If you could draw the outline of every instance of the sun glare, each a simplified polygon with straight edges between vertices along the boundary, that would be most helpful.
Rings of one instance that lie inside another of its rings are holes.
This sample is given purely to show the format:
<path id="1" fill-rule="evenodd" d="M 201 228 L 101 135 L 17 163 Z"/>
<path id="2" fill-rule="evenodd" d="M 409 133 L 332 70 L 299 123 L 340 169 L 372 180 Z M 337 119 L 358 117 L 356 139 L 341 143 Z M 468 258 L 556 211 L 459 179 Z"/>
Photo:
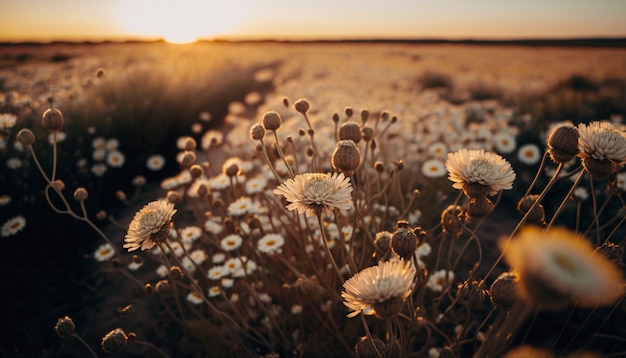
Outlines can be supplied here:
<path id="1" fill-rule="evenodd" d="M 156 37 L 163 38 L 170 43 L 190 43 L 203 38 L 209 38 L 219 35 L 226 34 L 233 30 L 238 24 L 243 11 L 246 7 L 244 2 L 248 0 L 226 1 L 220 2 L 218 6 L 213 2 L 204 2 L 192 0 L 167 1 L 159 0 L 133 0 L 120 3 L 119 15 L 121 24 L 128 35 L 142 37 Z"/>

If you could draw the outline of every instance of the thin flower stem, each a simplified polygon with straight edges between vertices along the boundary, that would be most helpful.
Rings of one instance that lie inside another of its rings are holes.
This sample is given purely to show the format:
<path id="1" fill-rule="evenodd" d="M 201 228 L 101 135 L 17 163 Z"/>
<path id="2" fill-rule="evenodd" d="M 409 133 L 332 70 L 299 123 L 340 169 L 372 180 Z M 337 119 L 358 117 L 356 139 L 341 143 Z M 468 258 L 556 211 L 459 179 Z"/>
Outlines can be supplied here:
<path id="1" fill-rule="evenodd" d="M 544 230 L 546 231 L 550 229 L 552 227 L 560 213 L 569 199 L 576 187 L 579 183 L 586 172 L 586 170 L 582 170 L 577 178 L 566 195 L 562 201 L 560 205 L 555 212 L 551 220 Z M 594 206 L 594 213 L 595 211 L 595 204 Z"/>
<path id="2" fill-rule="evenodd" d="M 71 336 L 80 342 L 83 346 L 87 348 L 93 357 L 98 358 L 98 356 L 95 352 L 78 334 L 74 333 L 73 332 Z"/>
<path id="3" fill-rule="evenodd" d="M 322 236 L 322 238 L 323 246 L 328 257 L 341 283 L 343 284 L 344 280 L 342 275 L 329 248 L 328 246 L 327 239 L 327 235 L 326 235 L 324 226 L 322 221 L 321 214 L 317 215 L 318 222 Z"/>
<path id="4" fill-rule="evenodd" d="M 483 279 L 480 283 L 481 287 L 489 277 L 503 258 L 507 248 L 511 240 L 515 235 L 520 228 L 525 224 L 528 218 L 533 211 L 536 207 L 543 199 L 549 190 L 559 178 L 558 178 L 563 166 L 561 162 L 557 168 L 553 176 L 535 201 L 524 215 L 517 224 L 506 240 L 502 248 L 499 256 L 485 275 Z"/>
<path id="5" fill-rule="evenodd" d="M 366 335 L 373 349 L 379 358 L 383 357 L 381 353 L 378 349 L 375 343 L 372 335 L 366 320 L 365 317 L 364 313 L 361 311 L 359 315 L 361 319 L 362 324 L 366 333 Z"/>
<path id="6" fill-rule="evenodd" d="M 57 160 L 57 131 L 52 131 L 53 137 L 53 149 L 52 164 L 51 181 L 54 181 L 56 176 Z"/>
<path id="7" fill-rule="evenodd" d="M 265 146 L 263 139 L 260 139 L 260 144 L 265 158 L 267 162 L 268 166 L 272 172 L 279 183 L 283 183 L 283 181 L 280 176 L 276 171 L 271 161 L 267 152 L 267 148 Z"/>
<path id="8" fill-rule="evenodd" d="M 281 147 L 281 146 L 276 130 L 272 131 L 272 132 L 274 136 L 277 151 L 281 159 L 285 165 L 288 171 L 291 178 L 294 178 L 294 173 L 286 159 Z"/>
<path id="9" fill-rule="evenodd" d="M 159 348 L 153 344 L 152 343 L 136 339 L 133 342 L 140 345 L 143 345 L 152 349 L 159 353 L 162 357 L 167 358 L 169 358 L 170 357 Z"/>

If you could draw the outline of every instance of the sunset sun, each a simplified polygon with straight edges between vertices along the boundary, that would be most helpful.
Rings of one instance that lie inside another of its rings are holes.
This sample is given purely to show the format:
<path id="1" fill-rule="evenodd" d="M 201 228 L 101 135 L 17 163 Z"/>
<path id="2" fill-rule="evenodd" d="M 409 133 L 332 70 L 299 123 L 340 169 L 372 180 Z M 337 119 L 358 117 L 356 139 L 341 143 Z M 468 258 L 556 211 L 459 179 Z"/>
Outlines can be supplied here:
<path id="1" fill-rule="evenodd" d="M 144 37 L 156 37 L 163 38 L 170 43 L 190 43 L 202 38 L 209 38 L 228 33 L 238 25 L 242 9 L 246 8 L 243 3 L 248 0 L 228 1 L 222 2 L 218 5 L 190 0 L 183 0 L 175 2 L 165 1 L 136 0 L 123 3 L 119 10 L 119 17 L 121 25 L 129 35 Z"/>

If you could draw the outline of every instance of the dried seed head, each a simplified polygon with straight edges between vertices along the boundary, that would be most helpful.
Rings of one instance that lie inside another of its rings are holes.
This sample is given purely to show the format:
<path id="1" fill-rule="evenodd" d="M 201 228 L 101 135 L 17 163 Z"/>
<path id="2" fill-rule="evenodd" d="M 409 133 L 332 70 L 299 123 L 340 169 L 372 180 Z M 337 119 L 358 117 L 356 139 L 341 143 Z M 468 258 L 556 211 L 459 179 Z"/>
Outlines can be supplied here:
<path id="1" fill-rule="evenodd" d="M 310 107 L 310 105 L 307 99 L 301 98 L 303 99 L 298 99 L 294 104 L 294 108 L 299 112 L 303 114 L 306 114 L 308 111 Z"/>
<path id="2" fill-rule="evenodd" d="M 33 144 L 35 140 L 35 136 L 33 132 L 29 129 L 28 128 L 24 128 L 19 131 L 17 135 L 17 138 L 23 145 L 28 146 Z"/>
<path id="3" fill-rule="evenodd" d="M 183 272 L 181 268 L 177 266 L 172 266 L 170 269 L 169 275 L 172 280 L 179 280 L 184 276 Z"/>
<path id="4" fill-rule="evenodd" d="M 553 130 L 548 139 L 548 148 L 551 159 L 556 163 L 563 163 L 568 162 L 576 156 L 579 152 L 578 141 L 579 135 L 578 130 L 576 127 L 569 125 L 563 125 Z"/>
<path id="5" fill-rule="evenodd" d="M 372 139 L 374 135 L 374 129 L 368 126 L 364 126 L 362 129 L 362 137 L 366 142 L 372 140 Z"/>
<path id="6" fill-rule="evenodd" d="M 458 205 L 450 205 L 442 212 L 441 219 L 441 223 L 443 231 L 451 234 L 460 235 L 462 231 L 462 225 L 460 215 L 462 212 L 462 208 Z"/>
<path id="7" fill-rule="evenodd" d="M 469 202 L 466 214 L 467 214 L 468 218 L 472 220 L 479 219 L 483 218 L 490 214 L 494 207 L 494 205 L 490 199 L 486 197 L 479 197 L 475 198 L 471 198 Z"/>
<path id="8" fill-rule="evenodd" d="M 362 136 L 361 129 L 359 125 L 353 122 L 348 122 L 341 125 L 339 129 L 339 140 L 351 140 L 358 144 L 361 140 Z"/>
<path id="9" fill-rule="evenodd" d="M 518 278 L 517 274 L 510 272 L 504 272 L 493 282 L 489 290 L 490 299 L 496 309 L 503 311 L 509 311 L 517 299 L 517 286 L 519 278 Z"/>
<path id="10" fill-rule="evenodd" d="M 262 140 L 265 134 L 265 128 L 260 123 L 256 123 L 251 127 L 250 132 L 250 137 L 254 140 Z"/>
<path id="11" fill-rule="evenodd" d="M 80 187 L 75 190 L 73 195 L 75 200 L 80 202 L 85 201 L 88 197 L 88 193 L 85 187 Z"/>
<path id="12" fill-rule="evenodd" d="M 282 121 L 281 117 L 279 113 L 275 111 L 269 111 L 264 114 L 262 121 L 263 125 L 264 126 L 266 130 L 276 130 L 281 126 L 282 122 Z"/>
<path id="13" fill-rule="evenodd" d="M 62 113 L 58 109 L 54 108 L 49 108 L 43 113 L 42 118 L 42 125 L 47 129 L 52 132 L 57 131 L 61 129 L 64 123 L 64 119 Z"/>
<path id="14" fill-rule="evenodd" d="M 155 291 L 162 294 L 165 293 L 169 293 L 173 292 L 173 288 L 170 284 L 168 280 L 164 279 L 158 281 L 155 286 Z"/>
<path id="15" fill-rule="evenodd" d="M 308 157 L 312 157 L 315 153 L 314 149 L 310 146 L 308 146 L 307 149 L 306 154 Z"/>
<path id="16" fill-rule="evenodd" d="M 121 201 L 123 201 L 127 199 L 127 197 L 124 191 L 120 190 L 117 190 L 115 193 L 116 198 Z"/>
<path id="17" fill-rule="evenodd" d="M 225 168 L 224 172 L 227 176 L 232 177 L 234 177 L 238 175 L 240 171 L 238 165 L 236 164 L 232 164 Z"/>
<path id="18" fill-rule="evenodd" d="M 59 192 L 63 191 L 65 188 L 66 187 L 63 181 L 59 179 L 56 179 L 55 181 L 50 184 L 53 188 L 55 190 Z"/>
<path id="19" fill-rule="evenodd" d="M 384 165 L 382 162 L 378 161 L 374 163 L 374 169 L 380 174 L 382 174 L 384 171 L 385 170 Z"/>
<path id="20" fill-rule="evenodd" d="M 463 186 L 463 190 L 465 195 L 470 198 L 480 198 L 488 196 L 491 191 L 490 186 L 474 182 L 466 182 Z"/>
<path id="21" fill-rule="evenodd" d="M 414 232 L 410 227 L 408 222 L 401 220 L 396 225 L 396 229 L 392 235 L 390 244 L 392 249 L 395 254 L 402 258 L 406 260 L 410 260 L 413 256 L 418 245 L 418 240 L 417 236 Z"/>
<path id="22" fill-rule="evenodd" d="M 191 151 L 184 151 L 181 156 L 180 159 L 180 165 L 184 167 L 189 167 L 195 163 L 197 158 L 195 152 Z"/>
<path id="23" fill-rule="evenodd" d="M 386 110 L 382 112 L 381 115 L 382 120 L 385 121 L 389 120 L 390 116 L 388 110 L 387 112 Z"/>
<path id="24" fill-rule="evenodd" d="M 205 183 L 201 183 L 198 188 L 197 193 L 199 197 L 205 197 L 209 193 L 209 189 L 207 185 Z"/>
<path id="25" fill-rule="evenodd" d="M 65 338 L 71 336 L 75 333 L 75 325 L 72 319 L 68 316 L 64 316 L 64 317 L 59 318 L 54 328 L 55 331 L 60 338 Z"/>
<path id="26" fill-rule="evenodd" d="M 388 231 L 380 231 L 375 236 L 374 244 L 376 251 L 373 256 L 379 257 L 381 260 L 386 259 L 387 255 L 390 251 L 391 247 L 391 239 L 393 234 Z"/>
<path id="27" fill-rule="evenodd" d="M 178 204 L 183 201 L 181 200 L 183 199 L 181 194 L 177 191 L 171 190 L 167 192 L 166 198 L 169 203 L 176 204 Z"/>
<path id="28" fill-rule="evenodd" d="M 185 137 L 183 145 L 183 149 L 187 151 L 192 151 L 196 149 L 197 144 L 195 139 L 191 137 Z"/>
<path id="29" fill-rule="evenodd" d="M 357 358 L 378 358 L 381 352 L 384 352 L 385 348 L 385 343 L 381 339 L 374 337 L 370 340 L 367 336 L 363 336 L 355 346 L 355 353 Z M 373 349 L 375 345 L 376 349 Z"/>
<path id="30" fill-rule="evenodd" d="M 339 114 L 335 112 L 332 116 L 332 120 L 334 123 L 338 123 L 340 119 Z"/>
<path id="31" fill-rule="evenodd" d="M 344 112 L 347 117 L 350 118 L 353 116 L 353 109 L 350 107 L 345 107 Z"/>
<path id="32" fill-rule="evenodd" d="M 335 171 L 340 172 L 349 177 L 361 164 L 361 158 L 359 149 L 352 140 L 340 140 L 337 144 L 331 158 L 331 164 Z"/>
<path id="33" fill-rule="evenodd" d="M 457 296 L 464 299 L 470 308 L 475 308 L 480 307 L 483 303 L 485 298 L 488 294 L 486 290 L 482 289 L 478 281 L 471 281 L 467 280 L 459 285 L 458 286 Z"/>
<path id="34" fill-rule="evenodd" d="M 289 101 L 287 97 L 284 97 L 282 101 L 283 105 L 287 108 L 289 108 Z"/>
<path id="35" fill-rule="evenodd" d="M 194 164 L 189 168 L 189 172 L 192 178 L 195 179 L 196 179 L 203 175 L 204 171 L 201 165 L 195 164 Z"/>
<path id="36" fill-rule="evenodd" d="M 105 73 L 104 69 L 101 68 L 97 70 L 96 75 L 98 79 L 103 78 L 105 74 Z"/>
<path id="37" fill-rule="evenodd" d="M 361 120 L 363 124 L 368 120 L 369 116 L 369 111 L 366 109 L 362 109 L 360 115 L 361 113 Z"/>
<path id="38" fill-rule="evenodd" d="M 608 159 L 599 160 L 592 157 L 588 157 L 583 160 L 583 165 L 593 179 L 598 181 L 606 179 L 619 170 L 619 165 Z"/>
<path id="39" fill-rule="evenodd" d="M 519 200 L 517 207 L 517 209 L 520 213 L 525 215 L 531 208 L 534 203 L 539 199 L 539 195 L 527 195 Z M 528 223 L 545 224 L 545 214 L 543 205 L 538 203 L 533 210 L 529 215 L 527 219 Z"/>
<path id="40" fill-rule="evenodd" d="M 391 318 L 398 314 L 404 306 L 405 302 L 405 298 L 401 297 L 392 297 L 382 302 L 375 302 L 372 306 L 376 312 L 375 314 L 377 317 L 382 319 Z"/>
<path id="41" fill-rule="evenodd" d="M 101 346 L 104 351 L 111 354 L 117 353 L 121 351 L 125 346 L 128 341 L 128 337 L 124 331 L 120 328 L 116 328 L 105 335 L 102 339 Z"/>

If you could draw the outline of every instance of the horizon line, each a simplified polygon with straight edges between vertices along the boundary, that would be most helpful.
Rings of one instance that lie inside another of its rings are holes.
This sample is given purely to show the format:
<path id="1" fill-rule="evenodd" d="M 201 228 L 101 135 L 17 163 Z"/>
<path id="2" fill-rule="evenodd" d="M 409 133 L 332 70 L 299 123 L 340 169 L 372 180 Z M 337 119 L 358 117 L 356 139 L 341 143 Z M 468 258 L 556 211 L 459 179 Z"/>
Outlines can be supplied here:
<path id="1" fill-rule="evenodd" d="M 605 36 L 592 36 L 586 37 L 577 36 L 573 37 L 559 37 L 547 38 L 539 37 L 517 38 L 469 38 L 453 39 L 438 37 L 378 37 L 314 38 L 280 38 L 228 37 L 200 38 L 187 44 L 216 43 L 289 43 L 293 44 L 320 43 L 376 43 L 419 44 L 451 44 L 484 45 L 514 45 L 537 46 L 558 46 L 621 47 L 626 47 L 626 36 L 617 37 Z M 70 44 L 94 45 L 101 44 L 152 44 L 161 43 L 170 44 L 165 38 L 130 38 L 89 39 L 81 40 L 68 39 L 50 40 L 20 40 L 14 41 L 6 40 L 0 41 L 0 46 L 39 45 Z"/>

